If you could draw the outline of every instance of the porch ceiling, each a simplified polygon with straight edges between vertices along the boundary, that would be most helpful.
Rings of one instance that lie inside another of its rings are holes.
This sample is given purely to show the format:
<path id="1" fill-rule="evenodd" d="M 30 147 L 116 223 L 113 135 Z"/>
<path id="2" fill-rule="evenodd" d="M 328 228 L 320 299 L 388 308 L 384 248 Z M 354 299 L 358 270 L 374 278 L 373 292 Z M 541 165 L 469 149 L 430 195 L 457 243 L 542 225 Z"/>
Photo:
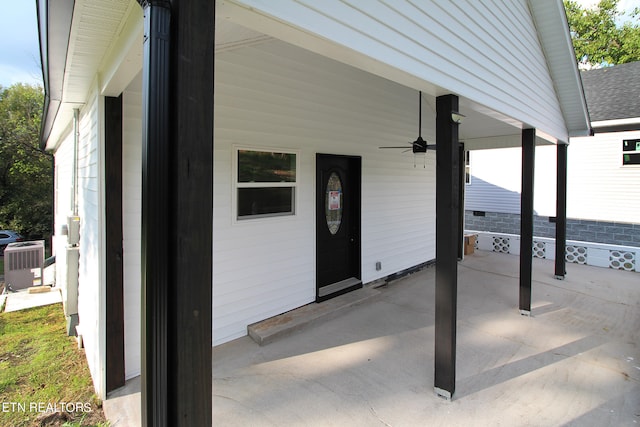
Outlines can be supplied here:
<path id="1" fill-rule="evenodd" d="M 75 1 L 71 25 L 63 71 L 57 73 L 44 71 L 47 78 L 58 80 L 48 82 L 52 105 L 46 115 L 43 126 L 43 141 L 51 145 L 46 146 L 51 150 L 70 122 L 75 108 L 79 108 L 84 104 L 92 86 L 97 84 L 101 95 L 117 96 L 139 69 L 141 65 L 141 46 L 131 47 L 132 40 L 139 44 L 142 25 L 141 19 L 131 19 L 141 13 L 138 3 L 133 0 L 117 0 L 106 2 L 99 0 Z M 520 146 L 521 132 L 528 125 L 460 96 L 460 112 L 466 116 L 460 127 L 460 137 L 469 149 L 494 148 Z M 216 18 L 215 52 L 219 53 L 276 40 L 274 36 L 238 24 L 228 17 L 228 1 L 220 1 Z M 433 111 L 432 118 L 425 121 L 425 134 L 433 140 L 435 125 L 435 97 L 450 92 L 427 81 L 400 72 L 393 80 L 405 86 L 423 91 L 425 101 Z M 353 52 L 335 47 L 317 53 L 331 59 L 343 62 L 367 72 L 385 76 L 378 72 L 380 67 L 357 58 Z M 59 33 L 61 29 L 50 19 L 48 23 L 41 23 L 41 29 L 49 32 L 42 37 L 49 38 L 50 45 L 54 40 L 47 35 Z M 281 28 L 276 36 L 288 40 L 298 35 L 297 30 L 290 28 Z M 118 75 L 118 71 L 109 67 L 130 63 L 126 76 Z M 550 136 L 538 133 L 537 144 L 545 144 L 556 141 Z M 43 57 L 54 51 L 43 43 Z"/>
<path id="2" fill-rule="evenodd" d="M 267 41 L 272 40 L 273 38 L 257 31 L 234 24 L 227 20 L 222 19 L 219 15 L 216 16 L 215 27 L 216 31 L 215 36 L 215 53 L 222 52 L 229 50 L 232 50 L 236 48 L 258 44 Z"/>
<path id="3" fill-rule="evenodd" d="M 460 125 L 459 132 L 461 142 L 465 142 L 465 148 L 469 150 L 496 148 L 517 147 L 521 146 L 521 130 L 525 127 L 523 123 L 461 97 L 460 102 L 460 111 L 465 117 Z M 223 14 L 217 14 L 216 22 L 215 50 L 217 54 L 273 41 L 278 39 L 245 27 L 223 18 Z M 417 90 L 423 90 L 423 134 L 428 140 L 435 141 L 435 134 L 436 97 L 447 92 L 443 88 L 432 87 L 430 92 L 428 83 L 423 82 L 422 86 L 417 86 Z M 536 138 L 537 145 L 547 145 L 552 143 L 543 135 Z"/>

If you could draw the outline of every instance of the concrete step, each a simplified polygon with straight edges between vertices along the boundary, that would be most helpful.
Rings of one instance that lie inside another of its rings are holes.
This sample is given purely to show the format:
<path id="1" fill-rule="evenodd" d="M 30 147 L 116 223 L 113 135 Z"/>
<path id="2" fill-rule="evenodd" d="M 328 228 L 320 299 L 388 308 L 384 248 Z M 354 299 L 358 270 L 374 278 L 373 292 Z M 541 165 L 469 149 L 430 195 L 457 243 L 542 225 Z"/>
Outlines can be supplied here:
<path id="1" fill-rule="evenodd" d="M 380 291 L 370 286 L 366 286 L 362 288 L 319 303 L 312 303 L 282 314 L 267 319 L 247 326 L 249 336 L 257 343 L 262 346 L 301 330 L 321 321 L 326 321 L 339 315 L 355 305 L 380 295 Z"/>

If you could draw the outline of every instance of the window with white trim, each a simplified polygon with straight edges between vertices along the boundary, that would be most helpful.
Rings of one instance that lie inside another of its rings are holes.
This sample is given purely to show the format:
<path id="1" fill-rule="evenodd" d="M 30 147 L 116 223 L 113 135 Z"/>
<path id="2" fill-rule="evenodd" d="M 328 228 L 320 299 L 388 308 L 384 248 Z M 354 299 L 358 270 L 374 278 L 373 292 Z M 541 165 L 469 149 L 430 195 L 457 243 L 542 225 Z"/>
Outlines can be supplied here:
<path id="1" fill-rule="evenodd" d="M 640 139 L 631 139 L 629 140 L 623 140 L 623 165 L 640 165 Z"/>
<path id="2" fill-rule="evenodd" d="M 298 157 L 295 152 L 242 149 L 238 148 L 236 152 L 235 202 L 236 216 L 237 220 L 291 215 L 295 215 L 295 207 L 297 180 L 297 165 Z"/>

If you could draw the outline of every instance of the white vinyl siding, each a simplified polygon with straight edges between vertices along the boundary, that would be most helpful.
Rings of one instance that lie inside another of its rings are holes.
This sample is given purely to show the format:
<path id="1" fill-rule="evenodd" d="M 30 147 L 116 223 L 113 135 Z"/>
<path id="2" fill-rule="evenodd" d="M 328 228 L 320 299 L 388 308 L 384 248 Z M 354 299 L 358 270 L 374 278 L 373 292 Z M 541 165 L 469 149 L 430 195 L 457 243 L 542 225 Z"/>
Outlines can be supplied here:
<path id="1" fill-rule="evenodd" d="M 471 183 L 465 187 L 465 210 L 520 214 L 522 148 L 511 148 L 476 150 L 472 152 Z M 534 214 L 544 216 L 555 216 L 556 168 L 556 155 L 557 147 L 554 145 L 536 146 L 534 181 Z"/>
<path id="2" fill-rule="evenodd" d="M 640 166 L 622 166 L 622 140 L 640 138 L 640 130 L 631 132 L 618 132 L 597 134 L 593 137 L 572 138 L 569 146 L 567 159 L 568 167 L 567 216 L 571 218 L 621 222 L 640 224 Z"/>
<path id="3" fill-rule="evenodd" d="M 622 165 L 622 140 L 640 138 L 640 131 L 597 134 L 593 137 L 573 137 L 567 150 L 567 218 L 640 224 L 640 167 Z M 516 148 L 473 151 L 472 185 L 466 186 L 465 209 L 492 212 L 520 214 L 521 170 L 521 148 Z M 536 147 L 534 193 L 534 213 L 541 216 L 556 216 L 556 146 L 551 146 Z"/>
<path id="4" fill-rule="evenodd" d="M 499 212 L 520 214 L 521 184 L 521 148 L 505 148 L 501 149 L 477 150 L 472 152 L 473 163 L 471 183 L 465 187 L 465 210 L 492 212 Z"/>
<path id="5" fill-rule="evenodd" d="M 94 88 L 80 114 L 78 153 L 78 212 L 80 219 L 80 252 L 78 306 L 79 325 L 82 331 L 86 356 L 95 387 L 99 395 L 104 393 L 104 302 L 104 278 L 101 255 L 103 251 L 103 227 L 101 209 L 103 209 L 101 183 L 103 179 L 100 164 L 101 160 L 102 121 L 104 101 Z"/>
<path id="6" fill-rule="evenodd" d="M 104 383 L 104 345 L 102 341 L 103 315 L 102 281 L 101 256 L 101 222 L 100 218 L 101 200 L 99 159 L 101 134 L 99 117 L 101 100 L 94 91 L 79 115 L 78 161 L 77 165 L 78 175 L 77 203 L 80 220 L 80 251 L 78 281 L 78 316 L 83 338 L 84 349 L 97 394 L 103 393 Z M 60 233 L 67 222 L 67 216 L 72 213 L 74 140 L 73 123 L 70 123 L 67 135 L 61 140 L 55 153 L 56 173 L 55 191 L 56 197 L 55 233 L 56 265 L 56 283 L 61 287 L 66 281 L 66 256 L 67 236 Z"/>
<path id="7" fill-rule="evenodd" d="M 568 133 L 527 0 L 515 0 L 505 3 L 498 0 L 477 1 L 473 0 L 427 0 L 419 2 L 404 0 L 328 0 L 320 2 L 312 0 L 237 0 L 228 4 L 223 12 L 227 16 L 238 15 L 238 23 L 247 20 L 255 29 L 412 87 L 432 87 L 431 94 L 455 93 L 473 102 L 525 123 L 563 141 L 568 140 Z"/>
<path id="8" fill-rule="evenodd" d="M 60 287 L 65 286 L 66 282 L 66 256 L 67 236 L 62 233 L 62 229 L 67 223 L 67 218 L 72 212 L 73 172 L 73 134 L 70 130 L 59 145 L 55 152 L 55 205 L 54 234 L 53 253 L 56 257 L 56 284 Z"/>
<path id="9" fill-rule="evenodd" d="M 141 207 L 142 145 L 142 102 L 141 79 L 139 75 L 123 94 L 123 187 L 122 191 L 123 213 L 123 269 L 125 356 L 125 375 L 128 379 L 140 374 L 141 368 L 140 342 L 141 336 L 141 316 L 140 312 L 141 302 L 141 219 L 142 211 Z"/>
<path id="10" fill-rule="evenodd" d="M 410 144 L 417 136 L 417 92 L 410 89 L 279 41 L 273 41 L 256 47 L 221 53 L 216 56 L 215 86 L 214 223 L 214 343 L 218 344 L 245 335 L 247 325 L 311 302 L 315 297 L 315 153 L 354 155 L 362 157 L 362 279 L 365 283 L 435 258 L 435 152 L 415 156 L 402 150 L 380 150 L 379 146 Z M 249 221 L 234 221 L 232 205 L 233 177 L 232 168 L 235 144 L 256 147 L 278 147 L 299 152 L 299 168 L 297 175 L 297 215 L 259 219 Z M 375 271 L 376 260 L 382 263 L 382 271 Z M 423 135 L 432 134 L 434 129 L 423 129 Z"/>

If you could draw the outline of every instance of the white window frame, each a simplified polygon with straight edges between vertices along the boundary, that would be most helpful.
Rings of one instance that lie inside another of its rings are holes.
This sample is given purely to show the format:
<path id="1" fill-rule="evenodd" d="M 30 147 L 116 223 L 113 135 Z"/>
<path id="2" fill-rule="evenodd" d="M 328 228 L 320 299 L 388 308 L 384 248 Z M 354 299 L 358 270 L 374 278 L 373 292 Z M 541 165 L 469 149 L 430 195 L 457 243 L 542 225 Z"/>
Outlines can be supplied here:
<path id="1" fill-rule="evenodd" d="M 232 151 L 232 174 L 231 181 L 232 185 L 231 200 L 232 218 L 234 223 L 238 224 L 251 223 L 261 220 L 270 220 L 294 218 L 298 215 L 299 209 L 299 199 L 298 190 L 300 182 L 300 151 L 295 149 L 283 148 L 254 146 L 250 145 L 234 145 Z M 250 182 L 248 183 L 238 182 L 238 151 L 249 151 L 291 154 L 295 155 L 295 166 L 296 168 L 295 181 L 291 182 Z M 293 188 L 292 212 L 281 213 L 261 214 L 239 217 L 238 212 L 238 188 Z"/>

